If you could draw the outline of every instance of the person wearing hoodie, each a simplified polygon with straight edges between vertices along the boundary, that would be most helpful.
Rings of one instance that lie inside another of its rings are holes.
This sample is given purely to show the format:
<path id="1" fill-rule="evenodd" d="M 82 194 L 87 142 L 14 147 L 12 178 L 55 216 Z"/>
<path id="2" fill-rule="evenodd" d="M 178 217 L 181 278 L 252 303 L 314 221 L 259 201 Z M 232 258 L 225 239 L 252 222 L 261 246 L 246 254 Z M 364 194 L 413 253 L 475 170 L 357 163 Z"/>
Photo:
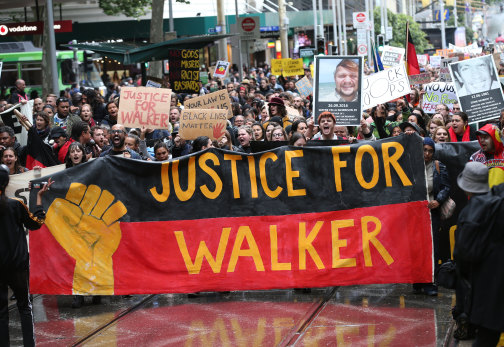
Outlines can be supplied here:
<path id="1" fill-rule="evenodd" d="M 480 145 L 481 149 L 471 155 L 470 160 L 483 163 L 489 168 L 489 186 L 492 187 L 501 183 L 504 183 L 504 146 L 502 138 L 503 136 L 498 127 L 493 124 L 487 124 L 478 130 L 476 133 L 477 138 Z"/>

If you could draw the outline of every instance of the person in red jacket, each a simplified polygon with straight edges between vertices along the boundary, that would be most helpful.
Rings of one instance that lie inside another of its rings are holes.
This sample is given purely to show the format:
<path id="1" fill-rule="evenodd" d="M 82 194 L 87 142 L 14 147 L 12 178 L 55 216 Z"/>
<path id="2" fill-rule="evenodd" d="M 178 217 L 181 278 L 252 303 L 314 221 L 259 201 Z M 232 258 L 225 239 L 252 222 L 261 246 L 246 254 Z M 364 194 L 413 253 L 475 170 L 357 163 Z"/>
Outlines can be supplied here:
<path id="1" fill-rule="evenodd" d="M 470 160 L 483 163 L 489 168 L 489 186 L 492 187 L 501 183 L 504 183 L 504 145 L 503 143 L 502 134 L 497 126 L 492 124 L 487 124 L 481 128 L 476 133 L 481 149 L 471 155 Z"/>

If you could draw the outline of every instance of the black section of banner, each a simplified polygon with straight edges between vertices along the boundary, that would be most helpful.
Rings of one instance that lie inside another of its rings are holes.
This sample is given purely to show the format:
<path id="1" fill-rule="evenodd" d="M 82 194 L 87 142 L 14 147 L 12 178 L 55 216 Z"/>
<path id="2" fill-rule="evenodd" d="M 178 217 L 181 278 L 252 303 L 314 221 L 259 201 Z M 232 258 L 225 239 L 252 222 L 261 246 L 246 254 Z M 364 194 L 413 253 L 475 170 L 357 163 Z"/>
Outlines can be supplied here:
<path id="1" fill-rule="evenodd" d="M 348 146 L 295 148 L 283 147 L 251 155 L 213 149 L 165 163 L 139 161 L 117 157 L 101 158 L 61 172 L 52 176 L 55 182 L 45 197 L 44 204 L 47 209 L 54 198 L 64 198 L 72 182 L 78 182 L 87 186 L 92 184 L 111 193 L 126 206 L 128 211 L 122 220 L 131 222 L 140 221 L 189 220 L 209 218 L 292 214 L 341 210 L 427 200 L 422 144 L 422 140 L 418 135 L 403 136 Z M 194 174 L 193 192 L 183 193 L 188 190 L 188 171 Z M 32 199 L 37 191 L 32 190 Z M 46 177 L 36 181 L 46 181 Z"/>

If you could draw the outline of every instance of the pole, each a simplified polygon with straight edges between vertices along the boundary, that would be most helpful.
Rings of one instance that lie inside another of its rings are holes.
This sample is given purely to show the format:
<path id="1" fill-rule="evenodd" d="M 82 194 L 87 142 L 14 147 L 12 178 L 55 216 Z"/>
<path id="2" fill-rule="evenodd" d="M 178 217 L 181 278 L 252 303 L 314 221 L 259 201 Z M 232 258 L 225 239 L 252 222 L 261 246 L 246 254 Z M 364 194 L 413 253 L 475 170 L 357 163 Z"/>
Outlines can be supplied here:
<path id="1" fill-rule="evenodd" d="M 239 78 L 241 82 L 243 79 L 243 70 L 242 55 L 241 38 L 239 35 L 238 40 L 238 47 L 239 55 L 238 53 L 239 73 Z M 235 0 L 235 6 L 236 30 L 238 31 L 239 16 L 238 7 L 238 0 Z"/>
<path id="2" fill-rule="evenodd" d="M 380 0 L 380 9 L 381 13 L 380 18 L 380 32 L 383 36 L 385 33 L 385 20 L 384 7 L 385 9 L 384 2 L 385 2 L 384 0 Z"/>
<path id="3" fill-rule="evenodd" d="M 336 2 L 335 0 L 331 0 L 332 2 L 332 6 L 333 24 L 333 35 L 334 39 L 333 40 L 334 44 L 337 48 L 337 51 L 339 55 L 340 53 L 340 46 L 338 45 L 337 34 L 337 29 L 336 10 Z M 366 0 L 365 0 L 366 2 L 368 1 Z"/>
<path id="4" fill-rule="evenodd" d="M 439 0 L 440 4 L 440 10 L 441 28 L 441 41 L 442 49 L 446 49 L 446 35 L 445 30 L 444 11 L 444 2 L 443 0 Z"/>
<path id="5" fill-rule="evenodd" d="M 458 22 L 457 5 L 457 0 L 454 0 L 454 16 L 455 28 L 458 28 Z"/>
<path id="6" fill-rule="evenodd" d="M 49 41 L 49 57 L 50 63 L 49 67 L 51 72 L 52 87 L 52 91 L 55 95 L 59 95 L 58 73 L 56 61 L 56 52 L 55 39 L 54 28 L 53 5 L 52 0 L 47 0 L 46 3 L 47 19 L 48 25 L 45 27 L 48 29 Z"/>
<path id="7" fill-rule="evenodd" d="M 317 27 L 318 23 L 317 22 L 317 4 L 316 0 L 312 0 L 313 13 L 314 27 L 314 37 L 313 35 L 315 51 L 317 52 L 318 47 L 317 46 L 317 37 L 318 39 Z"/>
<path id="8" fill-rule="evenodd" d="M 342 9 L 340 0 L 337 0 L 338 6 L 338 22 L 339 40 L 339 44 L 341 48 L 341 50 L 340 54 L 344 55 L 345 53 L 345 48 L 343 40 L 343 25 L 342 27 L 343 20 Z"/>
<path id="9" fill-rule="evenodd" d="M 345 9 L 346 5 L 345 4 L 345 0 L 341 0 L 341 5 L 342 21 L 343 41 L 343 45 L 342 45 L 344 52 L 345 56 L 346 55 L 348 54 L 347 43 L 346 22 L 346 13 Z"/>
<path id="10" fill-rule="evenodd" d="M 217 26 L 221 26 L 222 32 L 221 30 L 221 34 L 225 34 L 226 32 L 226 26 L 224 8 L 223 4 L 224 0 L 217 0 Z M 228 60 L 227 51 L 227 40 L 225 37 L 224 39 L 218 40 L 219 54 L 219 59 L 226 61 Z"/>
<path id="11" fill-rule="evenodd" d="M 388 42 L 387 32 L 388 22 L 388 15 L 387 4 L 387 0 L 383 0 L 384 4 L 384 27 L 385 31 L 383 32 L 384 38 L 384 40 Z"/>
<path id="12" fill-rule="evenodd" d="M 286 10 L 284 0 L 278 0 L 278 11 L 280 31 L 281 52 L 282 58 L 289 58 L 288 35 L 288 26 L 286 18 Z"/>
<path id="13" fill-rule="evenodd" d="M 369 2 L 369 14 L 370 26 L 371 30 L 370 33 L 370 38 L 373 40 L 375 40 L 374 23 L 374 0 L 368 0 Z"/>
<path id="14" fill-rule="evenodd" d="M 174 32 L 174 26 L 173 11 L 172 0 L 168 0 L 169 8 L 169 30 L 170 32 Z"/>
<path id="15" fill-rule="evenodd" d="M 368 66 L 370 66 L 372 57 L 371 54 L 371 49 L 370 42 L 371 44 L 370 37 L 370 29 L 369 31 L 367 27 L 366 29 L 366 42 L 368 49 Z M 372 12 L 371 15 L 369 9 L 370 11 L 369 1 L 371 0 L 365 0 L 365 10 L 366 14 L 368 17 L 368 21 L 371 22 L 371 18 Z"/>

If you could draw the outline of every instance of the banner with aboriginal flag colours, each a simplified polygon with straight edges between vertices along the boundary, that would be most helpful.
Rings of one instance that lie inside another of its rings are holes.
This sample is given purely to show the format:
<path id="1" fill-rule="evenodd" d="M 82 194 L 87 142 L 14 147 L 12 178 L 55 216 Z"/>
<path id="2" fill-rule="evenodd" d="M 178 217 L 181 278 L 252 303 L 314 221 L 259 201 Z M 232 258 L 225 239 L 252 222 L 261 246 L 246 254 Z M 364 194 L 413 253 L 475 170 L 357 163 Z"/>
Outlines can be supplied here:
<path id="1" fill-rule="evenodd" d="M 414 135 L 403 135 L 385 140 L 332 147 L 286 147 L 248 155 L 214 148 L 167 162 L 148 162 L 116 157 L 101 158 L 53 175 L 54 184 L 43 200 L 47 213 L 46 224 L 39 230 L 30 233 L 30 279 L 32 293 L 108 295 L 243 290 L 383 283 L 431 282 L 433 269 L 431 226 L 428 208 L 421 137 Z"/>

